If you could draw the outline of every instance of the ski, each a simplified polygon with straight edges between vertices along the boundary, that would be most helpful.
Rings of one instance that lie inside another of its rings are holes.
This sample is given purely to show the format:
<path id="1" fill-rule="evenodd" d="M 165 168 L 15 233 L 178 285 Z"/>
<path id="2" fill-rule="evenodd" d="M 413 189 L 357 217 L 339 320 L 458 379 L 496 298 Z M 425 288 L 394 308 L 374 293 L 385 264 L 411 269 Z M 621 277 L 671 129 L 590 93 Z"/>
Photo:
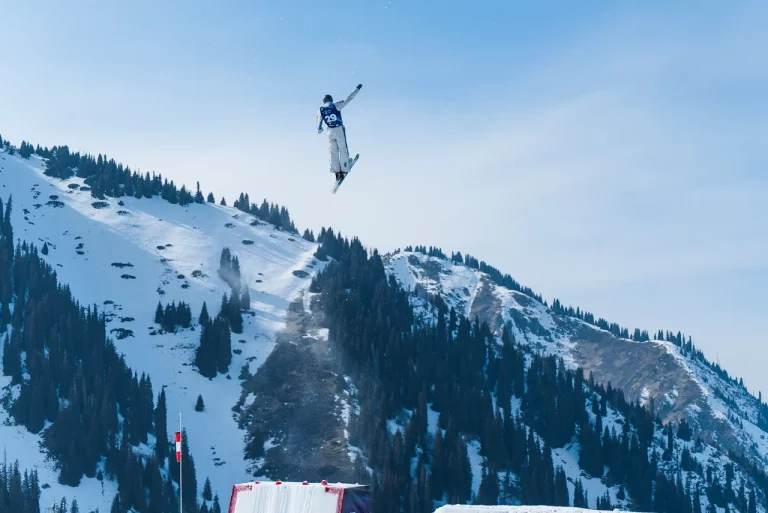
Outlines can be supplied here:
<path id="1" fill-rule="evenodd" d="M 351 172 L 352 168 L 357 161 L 359 157 L 358 153 L 350 162 L 349 168 L 346 174 L 339 180 L 337 180 L 332 190 L 332 193 L 335 194 L 344 180 L 345 180 L 349 173 Z"/>

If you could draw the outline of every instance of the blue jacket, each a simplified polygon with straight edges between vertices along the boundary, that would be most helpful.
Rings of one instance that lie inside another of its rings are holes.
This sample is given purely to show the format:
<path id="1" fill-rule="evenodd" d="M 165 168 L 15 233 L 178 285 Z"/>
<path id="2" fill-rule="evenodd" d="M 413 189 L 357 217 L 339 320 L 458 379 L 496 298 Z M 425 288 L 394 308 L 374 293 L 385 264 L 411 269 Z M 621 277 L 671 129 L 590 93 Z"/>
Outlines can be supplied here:
<path id="1" fill-rule="evenodd" d="M 356 88 L 346 99 L 338 101 L 334 103 L 326 103 L 317 111 L 316 118 L 318 133 L 323 132 L 323 122 L 330 128 L 341 126 L 343 126 L 340 110 L 346 106 L 357 94 L 360 90 Z"/>

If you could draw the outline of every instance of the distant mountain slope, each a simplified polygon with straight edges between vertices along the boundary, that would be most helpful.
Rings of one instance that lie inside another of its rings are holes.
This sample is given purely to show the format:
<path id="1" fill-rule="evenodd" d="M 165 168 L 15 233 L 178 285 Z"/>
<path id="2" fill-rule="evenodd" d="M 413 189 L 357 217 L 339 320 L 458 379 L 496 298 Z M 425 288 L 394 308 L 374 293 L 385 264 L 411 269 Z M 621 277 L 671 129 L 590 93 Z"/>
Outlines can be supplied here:
<path id="1" fill-rule="evenodd" d="M 665 422 L 687 419 L 707 442 L 716 442 L 725 449 L 748 455 L 764 465 L 768 464 L 768 433 L 758 427 L 760 402 L 732 380 L 722 378 L 683 347 L 665 340 L 638 341 L 622 338 L 579 319 L 555 312 L 536 298 L 499 285 L 487 274 L 469 266 L 442 258 L 411 251 L 385 256 L 387 268 L 403 287 L 420 294 L 438 294 L 452 307 L 471 318 L 476 316 L 499 335 L 503 326 L 508 326 L 517 341 L 549 354 L 558 355 L 571 364 L 592 373 L 597 381 L 622 389 L 630 400 L 652 406 Z"/>
<path id="2" fill-rule="evenodd" d="M 730 453 L 716 436 L 708 443 L 697 437 L 685 419 L 666 424 L 622 390 L 593 377 L 585 377 L 585 369 L 576 364 L 582 329 L 608 334 L 582 320 L 551 311 L 539 298 L 507 277 L 484 273 L 438 256 L 429 257 L 419 251 L 383 255 L 366 250 L 356 239 L 345 240 L 331 232 L 320 232 L 321 251 L 335 259 L 313 282 L 329 329 L 329 340 L 355 362 L 351 372 L 361 410 L 350 419 L 350 441 L 362 449 L 376 472 L 374 502 L 385 511 L 427 512 L 432 503 L 535 504 L 587 506 L 599 509 L 623 508 L 670 513 L 694 513 L 738 510 L 743 513 L 763 511 L 768 483 L 762 461 Z M 638 331 L 638 340 L 614 340 L 632 350 L 659 347 Z M 517 289 L 496 288 L 499 280 Z M 611 331 L 628 332 L 608 324 Z"/>

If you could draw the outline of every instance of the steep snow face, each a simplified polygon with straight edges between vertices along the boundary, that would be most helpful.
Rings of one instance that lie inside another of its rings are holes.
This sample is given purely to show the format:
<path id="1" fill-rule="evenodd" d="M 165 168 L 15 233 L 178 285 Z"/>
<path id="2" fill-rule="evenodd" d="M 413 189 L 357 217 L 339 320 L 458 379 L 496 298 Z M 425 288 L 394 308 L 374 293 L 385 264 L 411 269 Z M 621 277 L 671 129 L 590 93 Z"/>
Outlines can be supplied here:
<path id="1" fill-rule="evenodd" d="M 107 198 L 102 204 L 90 195 L 79 178 L 62 181 L 44 176 L 45 163 L 35 156 L 27 160 L 0 152 L 0 195 L 5 203 L 12 194 L 15 237 L 42 246 L 47 242 L 48 254 L 43 256 L 57 272 L 61 282 L 69 285 L 75 297 L 85 305 L 97 305 L 107 316 L 107 330 L 133 371 L 150 375 L 156 398 L 162 387 L 166 387 L 169 437 L 177 428 L 180 413 L 195 461 L 199 490 L 206 477 L 210 477 L 214 493 L 225 503 L 233 484 L 252 478 L 243 456 L 243 432 L 239 430 L 231 409 L 241 395 L 239 372 L 246 364 L 253 374 L 274 348 L 276 332 L 283 328 L 288 305 L 307 289 L 313 276 L 323 264 L 312 258 L 317 246 L 296 236 L 256 222 L 254 217 L 235 209 L 212 204 L 173 205 L 161 199 Z M 243 284 L 248 286 L 251 298 L 251 314 L 245 314 L 243 334 L 232 334 L 233 357 L 228 376 L 220 375 L 211 381 L 203 377 L 191 366 L 200 335 L 196 320 L 204 301 L 212 316 L 219 312 L 222 296 L 230 293 L 228 285 L 217 275 L 221 251 L 226 246 L 239 258 Z M 105 482 L 104 493 L 96 480 L 85 479 L 77 490 L 59 485 L 54 464 L 37 453 L 41 437 L 29 434 L 21 427 L 7 425 L 8 413 L 0 406 L 0 444 L 11 461 L 17 458 L 27 467 L 38 466 L 42 483 L 51 486 L 43 490 L 42 505 L 64 496 L 77 498 L 81 511 L 108 511 L 117 486 Z M 173 334 L 163 333 L 153 321 L 157 301 L 189 303 L 193 313 L 193 327 Z M 204 412 L 194 410 L 198 393 L 205 401 Z M 0 378 L 0 387 L 6 388 L 10 378 Z"/>
<path id="2" fill-rule="evenodd" d="M 581 366 L 587 375 L 592 372 L 596 380 L 622 389 L 629 399 L 652 405 L 665 421 L 676 421 L 686 418 L 699 429 L 705 440 L 719 443 L 725 449 L 743 452 L 763 461 L 768 461 L 768 435 L 756 425 L 758 401 L 742 387 L 722 379 L 701 362 L 683 355 L 680 348 L 669 342 L 655 340 L 641 343 L 615 337 L 610 333 L 577 319 L 557 314 L 534 298 L 495 284 L 487 274 L 461 264 L 415 252 L 400 252 L 384 256 L 386 268 L 402 286 L 415 294 L 413 300 L 418 312 L 426 313 L 434 319 L 434 310 L 425 305 L 426 294 L 440 294 L 448 306 L 459 312 L 487 323 L 498 336 L 505 325 L 515 340 L 536 350 L 562 357 L 568 366 Z"/>

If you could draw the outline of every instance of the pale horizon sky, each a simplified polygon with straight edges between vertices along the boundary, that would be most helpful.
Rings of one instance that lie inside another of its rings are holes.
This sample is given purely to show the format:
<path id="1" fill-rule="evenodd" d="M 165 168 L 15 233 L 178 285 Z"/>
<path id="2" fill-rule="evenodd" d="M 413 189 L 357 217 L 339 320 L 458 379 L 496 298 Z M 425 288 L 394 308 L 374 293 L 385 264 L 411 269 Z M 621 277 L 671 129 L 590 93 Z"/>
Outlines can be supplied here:
<path id="1" fill-rule="evenodd" d="M 433 245 L 481 258 L 552 300 L 553 296 L 629 328 L 681 330 L 732 374 L 744 378 L 749 390 L 768 392 L 766 335 L 763 321 L 768 304 L 768 58 L 768 4 L 761 2 L 674 4 L 658 1 L 638 3 L 422 1 L 335 2 L 332 7 L 307 0 L 268 2 L 136 2 L 48 1 L 6 3 L 0 10 L 0 135 L 19 145 L 22 139 L 45 146 L 67 144 L 74 150 L 105 154 L 136 169 L 153 170 L 194 188 L 195 182 L 231 203 L 240 192 L 287 206 L 299 229 L 330 226 L 384 252 L 408 245 Z M 326 136 L 315 132 L 314 115 L 324 93 L 344 97 L 359 82 L 365 87 L 344 112 L 351 152 L 361 154 L 353 176 L 332 196 Z"/>

